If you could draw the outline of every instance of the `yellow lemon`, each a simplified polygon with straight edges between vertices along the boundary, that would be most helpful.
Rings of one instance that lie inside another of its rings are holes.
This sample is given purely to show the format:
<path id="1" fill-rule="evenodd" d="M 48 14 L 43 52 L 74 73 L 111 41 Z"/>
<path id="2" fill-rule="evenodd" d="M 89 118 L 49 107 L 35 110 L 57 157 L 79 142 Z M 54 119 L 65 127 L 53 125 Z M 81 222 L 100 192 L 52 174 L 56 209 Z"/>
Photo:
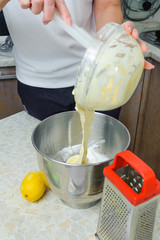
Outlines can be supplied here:
<path id="1" fill-rule="evenodd" d="M 44 181 L 41 173 L 37 171 L 33 171 L 29 173 L 28 173 L 23 180 L 20 189 L 21 193 L 24 198 L 29 201 L 34 202 L 40 199 L 43 195 L 45 191 L 46 187 L 46 185 Z"/>

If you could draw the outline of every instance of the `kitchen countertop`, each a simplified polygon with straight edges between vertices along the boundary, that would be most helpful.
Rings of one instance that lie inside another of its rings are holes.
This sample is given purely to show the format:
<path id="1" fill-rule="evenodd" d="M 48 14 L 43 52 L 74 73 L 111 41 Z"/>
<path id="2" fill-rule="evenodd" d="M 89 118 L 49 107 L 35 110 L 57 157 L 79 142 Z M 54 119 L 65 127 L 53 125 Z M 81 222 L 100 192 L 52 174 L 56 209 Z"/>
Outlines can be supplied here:
<path id="1" fill-rule="evenodd" d="M 14 58 L 12 54 L 10 54 L 7 56 L 5 56 L 0 53 L 0 67 L 10 67 L 15 66 L 15 62 Z"/>
<path id="2" fill-rule="evenodd" d="M 10 56 L 4 56 L 0 55 L 0 67 L 6 67 L 15 66 L 15 61 L 13 57 L 13 56 L 8 55 Z"/>
<path id="3" fill-rule="evenodd" d="M 154 21 L 150 21 L 148 20 L 144 22 L 136 22 L 134 23 L 139 33 L 140 35 L 140 33 L 149 31 L 160 30 L 160 22 Z M 144 55 L 146 57 L 150 57 L 155 60 L 159 62 L 160 62 L 160 48 L 156 47 L 152 45 L 147 42 L 146 43 L 146 44 L 148 48 L 147 54 L 146 52 Z"/>
<path id="4" fill-rule="evenodd" d="M 10 52 L 4 53 L 0 51 L 0 67 L 8 67 L 15 66 L 15 61 L 13 56 L 13 52 Z M 0 44 L 4 42 L 7 37 L 8 36 L 0 36 Z"/>
<path id="5" fill-rule="evenodd" d="M 35 150 L 31 142 L 31 135 L 34 128 L 40 121 L 28 115 L 25 111 L 21 112 L 1 120 L 0 121 L 0 208 L 1 206 L 0 215 L 0 240 L 60 240 L 95 240 L 94 234 L 96 232 L 100 207 L 100 202 L 96 205 L 87 209 L 73 209 L 63 204 L 56 194 L 50 190 L 47 190 L 45 194 L 38 202 L 32 203 L 25 200 L 20 193 L 20 186 L 23 179 L 26 174 L 32 171 L 38 171 L 38 164 Z M 156 240 L 160 239 L 160 208 L 159 206 L 158 216 L 156 224 Z"/>
<path id="6" fill-rule="evenodd" d="M 88 209 L 73 209 L 63 204 L 56 194 L 49 189 L 42 198 L 38 202 L 32 203 L 27 201 L 21 196 L 20 189 L 21 182 L 26 174 L 30 172 L 39 170 L 38 168 L 38 164 L 35 150 L 31 142 L 31 134 L 34 128 L 39 122 L 38 120 L 28 115 L 25 111 L 21 112 L 1 120 L 0 121 L 0 209 L 0 240 L 81 240 L 93 240 L 95 239 L 94 235 L 97 227 L 100 203 Z"/>

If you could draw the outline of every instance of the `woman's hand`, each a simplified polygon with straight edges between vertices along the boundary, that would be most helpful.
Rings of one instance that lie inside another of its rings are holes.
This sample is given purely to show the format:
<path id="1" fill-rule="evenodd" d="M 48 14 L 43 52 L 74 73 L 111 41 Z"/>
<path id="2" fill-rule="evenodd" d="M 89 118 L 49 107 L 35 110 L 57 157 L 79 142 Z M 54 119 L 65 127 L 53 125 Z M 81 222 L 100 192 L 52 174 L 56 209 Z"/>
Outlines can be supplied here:
<path id="1" fill-rule="evenodd" d="M 68 10 L 64 1 L 65 0 L 19 0 L 19 2 L 21 6 L 23 9 L 27 9 L 30 8 L 33 13 L 37 15 L 38 14 L 43 11 L 43 22 L 44 24 L 48 24 L 49 22 L 53 20 L 54 16 L 55 8 L 57 8 L 57 9 L 62 17 L 62 18 L 68 25 L 72 25 L 72 19 L 70 14 Z"/>
<path id="2" fill-rule="evenodd" d="M 135 27 L 133 22 L 129 21 L 128 21 L 124 23 L 123 24 L 123 25 L 126 31 L 130 33 L 131 34 L 133 38 L 137 40 L 140 46 L 143 53 L 146 53 L 148 49 L 146 44 L 142 41 L 138 39 L 139 35 L 137 29 Z M 147 61 L 145 61 L 144 66 L 145 69 L 150 70 L 154 68 L 154 65 L 153 65 Z"/>

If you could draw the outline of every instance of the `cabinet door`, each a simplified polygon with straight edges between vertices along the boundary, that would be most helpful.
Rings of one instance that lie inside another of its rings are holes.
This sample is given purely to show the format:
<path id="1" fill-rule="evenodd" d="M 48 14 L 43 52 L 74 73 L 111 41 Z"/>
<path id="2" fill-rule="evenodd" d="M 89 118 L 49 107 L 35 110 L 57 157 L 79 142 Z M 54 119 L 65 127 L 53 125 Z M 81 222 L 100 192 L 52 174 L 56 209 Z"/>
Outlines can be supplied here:
<path id="1" fill-rule="evenodd" d="M 129 148 L 129 150 L 134 151 L 136 135 L 137 126 L 138 122 L 139 112 L 141 101 L 143 85 L 144 77 L 146 74 L 145 70 L 142 75 L 141 79 L 134 93 L 130 99 L 126 104 L 121 107 L 121 110 L 119 120 L 127 127 L 129 131 L 131 136 L 131 140 Z"/>
<path id="2" fill-rule="evenodd" d="M 160 63 L 153 61 L 154 66 L 155 64 L 155 69 L 151 71 L 151 75 L 149 81 L 148 79 L 144 79 L 144 84 L 142 94 L 142 98 L 141 102 L 139 115 L 136 136 L 134 150 L 135 154 L 136 154 L 148 164 L 154 171 L 158 179 L 160 179 Z"/>
<path id="3" fill-rule="evenodd" d="M 4 118 L 23 110 L 23 107 L 20 99 L 17 92 L 17 80 L 15 77 L 15 68 L 13 67 L 7 67 L 3 68 L 0 68 L 0 119 Z"/>

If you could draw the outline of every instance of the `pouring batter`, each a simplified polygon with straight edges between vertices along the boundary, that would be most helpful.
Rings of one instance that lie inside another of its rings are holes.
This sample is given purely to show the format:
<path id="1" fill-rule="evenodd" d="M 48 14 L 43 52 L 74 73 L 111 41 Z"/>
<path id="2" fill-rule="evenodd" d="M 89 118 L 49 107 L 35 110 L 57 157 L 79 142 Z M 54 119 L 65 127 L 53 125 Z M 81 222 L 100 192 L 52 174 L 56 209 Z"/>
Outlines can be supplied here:
<path id="1" fill-rule="evenodd" d="M 80 116 L 81 123 L 82 127 L 82 132 L 83 136 L 81 149 L 79 154 L 73 156 L 68 159 L 67 163 L 74 164 L 88 164 L 87 152 L 88 140 L 91 127 L 92 124 L 94 119 L 94 111 L 87 111 L 83 109 L 77 105 L 76 106 L 76 110 L 79 112 Z"/>
<path id="2" fill-rule="evenodd" d="M 144 63 L 144 58 L 142 53 L 138 44 L 129 34 L 125 33 L 124 29 L 119 25 L 115 25 L 111 24 L 111 26 L 107 24 L 107 30 L 113 30 L 116 26 L 116 30 L 114 36 L 110 40 L 105 42 L 104 45 L 102 41 L 102 47 L 101 52 L 98 48 L 98 52 L 94 52 L 94 48 L 90 47 L 88 55 L 86 54 L 82 62 L 78 72 L 78 76 L 74 91 L 74 95 L 76 103 L 76 109 L 79 113 L 82 127 L 83 136 L 81 149 L 79 155 L 75 155 L 68 159 L 67 163 L 78 164 L 88 164 L 87 153 L 87 148 L 89 135 L 92 123 L 94 119 L 94 110 L 111 110 L 119 107 L 123 105 L 130 98 L 134 91 L 140 79 L 141 75 L 143 71 Z M 95 60 L 92 62 L 93 58 Z"/>

